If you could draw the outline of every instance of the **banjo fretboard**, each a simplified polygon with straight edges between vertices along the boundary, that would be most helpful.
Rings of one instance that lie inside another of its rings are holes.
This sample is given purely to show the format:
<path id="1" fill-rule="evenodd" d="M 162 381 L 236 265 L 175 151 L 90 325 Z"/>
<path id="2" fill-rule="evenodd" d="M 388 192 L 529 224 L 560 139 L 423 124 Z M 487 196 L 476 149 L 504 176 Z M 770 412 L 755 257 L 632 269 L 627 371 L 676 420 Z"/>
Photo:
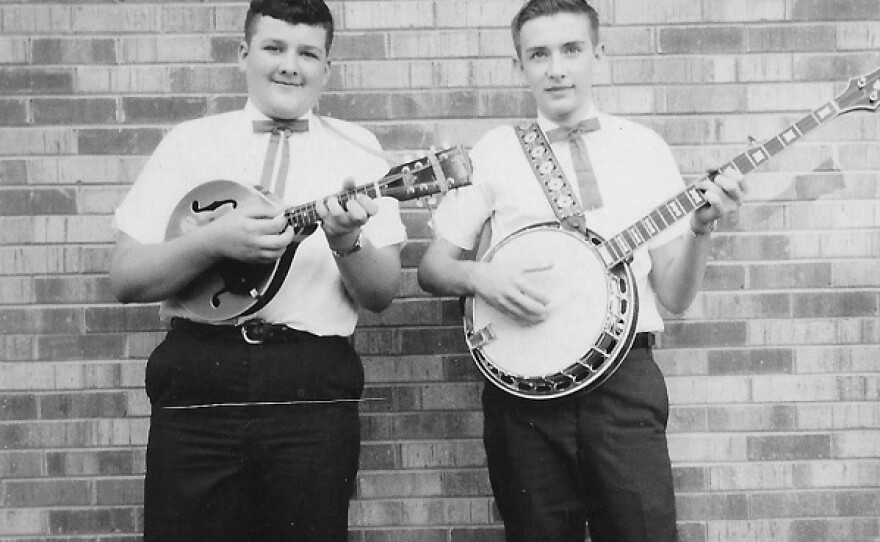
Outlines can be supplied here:
<path id="1" fill-rule="evenodd" d="M 612 267 L 630 258 L 634 251 L 690 213 L 708 204 L 699 189 L 691 186 L 655 208 L 643 218 L 608 240 L 600 247 L 599 251 L 608 267 Z M 755 145 L 720 167 L 719 172 L 732 167 L 744 175 L 758 168 L 815 129 L 838 116 L 839 110 L 835 101 L 831 101 L 807 115 L 772 138 L 763 143 Z"/>

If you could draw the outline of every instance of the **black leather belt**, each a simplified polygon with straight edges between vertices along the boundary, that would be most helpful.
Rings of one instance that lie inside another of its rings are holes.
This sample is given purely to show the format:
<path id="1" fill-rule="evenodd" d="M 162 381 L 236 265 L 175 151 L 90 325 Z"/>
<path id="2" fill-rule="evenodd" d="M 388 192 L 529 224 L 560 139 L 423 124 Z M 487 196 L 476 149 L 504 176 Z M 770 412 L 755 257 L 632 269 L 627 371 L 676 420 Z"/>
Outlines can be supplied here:
<path id="1" fill-rule="evenodd" d="M 172 330 L 201 337 L 236 342 L 242 342 L 255 345 L 270 343 L 290 343 L 299 342 L 315 335 L 280 324 L 273 324 L 257 319 L 248 320 L 240 325 L 216 325 L 196 322 L 175 316 L 171 321 Z"/>
<path id="2" fill-rule="evenodd" d="M 636 334 L 631 348 L 649 348 L 653 347 L 656 341 L 654 333 L 645 332 L 641 332 Z"/>

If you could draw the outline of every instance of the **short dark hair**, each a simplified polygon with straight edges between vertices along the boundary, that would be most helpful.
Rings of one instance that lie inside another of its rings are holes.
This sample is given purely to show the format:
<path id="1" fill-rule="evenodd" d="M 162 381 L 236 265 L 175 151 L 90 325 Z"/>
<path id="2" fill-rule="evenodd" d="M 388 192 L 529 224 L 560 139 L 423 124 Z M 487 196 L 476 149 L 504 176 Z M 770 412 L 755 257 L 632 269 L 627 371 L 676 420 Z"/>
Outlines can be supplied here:
<path id="1" fill-rule="evenodd" d="M 325 51 L 328 55 L 332 44 L 334 29 L 333 17 L 328 7 L 323 0 L 252 0 L 245 19 L 245 40 L 249 45 L 255 32 L 255 25 L 259 16 L 266 16 L 281 20 L 291 24 L 302 24 L 312 26 L 322 26 L 326 32 Z"/>
<path id="2" fill-rule="evenodd" d="M 527 21 L 544 16 L 550 16 L 560 13 L 566 13 L 583 14 L 587 16 L 590 22 L 591 38 L 594 47 L 598 46 L 599 34 L 599 20 L 597 11 L 584 0 L 528 0 L 513 18 L 511 25 L 511 30 L 517 57 L 521 57 L 520 44 L 520 34 L 522 27 Z"/>

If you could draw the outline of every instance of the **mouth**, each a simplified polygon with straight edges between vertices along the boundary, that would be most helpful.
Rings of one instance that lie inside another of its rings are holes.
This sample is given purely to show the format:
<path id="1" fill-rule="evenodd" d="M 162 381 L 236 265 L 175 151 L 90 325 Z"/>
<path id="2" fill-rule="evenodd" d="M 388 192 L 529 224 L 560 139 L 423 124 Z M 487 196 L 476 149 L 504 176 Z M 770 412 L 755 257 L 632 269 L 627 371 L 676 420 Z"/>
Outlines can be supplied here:
<path id="1" fill-rule="evenodd" d="M 560 94 L 565 93 L 569 91 L 574 90 L 574 86 L 551 86 L 544 89 L 546 93 L 553 94 Z"/>
<path id="2" fill-rule="evenodd" d="M 285 81 L 273 80 L 273 83 L 282 87 L 289 88 L 299 88 L 303 86 L 303 83 L 293 82 L 289 81 Z"/>

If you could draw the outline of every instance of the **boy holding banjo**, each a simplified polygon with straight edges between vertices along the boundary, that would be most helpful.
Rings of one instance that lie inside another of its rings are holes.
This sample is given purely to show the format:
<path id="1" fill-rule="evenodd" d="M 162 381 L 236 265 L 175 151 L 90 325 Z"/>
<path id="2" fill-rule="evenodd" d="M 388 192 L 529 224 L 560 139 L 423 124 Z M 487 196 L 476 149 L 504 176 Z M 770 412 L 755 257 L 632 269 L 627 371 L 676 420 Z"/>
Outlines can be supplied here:
<path id="1" fill-rule="evenodd" d="M 653 132 L 635 123 L 599 112 L 593 100 L 593 77 L 603 58 L 596 11 L 583 0 L 529 0 L 511 22 L 517 68 L 538 104 L 537 121 L 517 127 L 501 126 L 486 133 L 472 149 L 473 185 L 447 194 L 431 217 L 435 236 L 419 267 L 420 285 L 434 294 L 470 297 L 468 343 L 488 381 L 483 393 L 484 439 L 491 482 L 509 541 L 583 541 L 587 523 L 593 542 L 672 542 L 677 538 L 673 486 L 665 433 L 669 407 L 664 378 L 652 358 L 653 334 L 663 330 L 658 305 L 678 314 L 694 300 L 703 276 L 716 220 L 742 205 L 742 175 L 729 169 L 696 182 L 684 201 L 697 209 L 688 219 L 678 200 L 666 200 L 686 188 L 667 145 Z M 477 261 L 469 258 L 487 221 L 491 228 L 488 252 Z M 604 243 L 604 239 L 626 229 L 635 243 Z M 643 243 L 643 250 L 631 252 L 631 245 Z M 570 345 L 583 349 L 572 355 Z"/>

